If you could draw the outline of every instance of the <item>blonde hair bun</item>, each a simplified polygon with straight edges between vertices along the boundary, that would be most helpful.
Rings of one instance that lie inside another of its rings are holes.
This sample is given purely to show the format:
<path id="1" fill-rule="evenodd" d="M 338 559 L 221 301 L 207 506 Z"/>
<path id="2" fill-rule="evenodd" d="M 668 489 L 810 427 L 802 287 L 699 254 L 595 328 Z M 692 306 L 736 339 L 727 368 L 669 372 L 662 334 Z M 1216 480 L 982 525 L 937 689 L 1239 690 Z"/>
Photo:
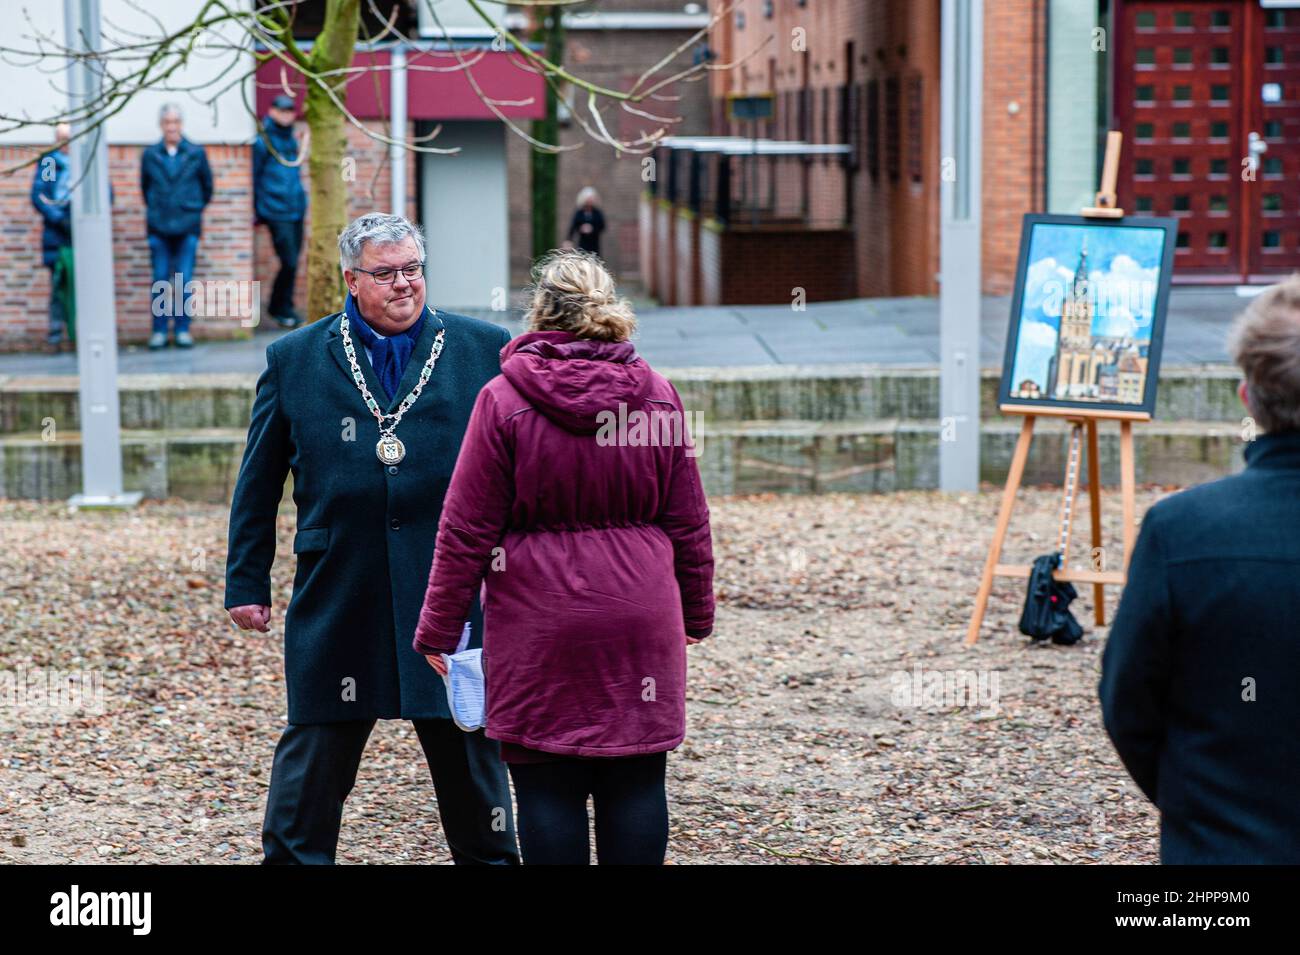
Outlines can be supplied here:
<path id="1" fill-rule="evenodd" d="M 553 250 L 541 258 L 535 266 L 530 304 L 525 323 L 530 331 L 553 330 L 567 331 L 582 338 L 618 342 L 628 340 L 635 329 L 636 321 L 630 301 L 617 295 L 613 278 L 597 255 L 579 250 Z"/>

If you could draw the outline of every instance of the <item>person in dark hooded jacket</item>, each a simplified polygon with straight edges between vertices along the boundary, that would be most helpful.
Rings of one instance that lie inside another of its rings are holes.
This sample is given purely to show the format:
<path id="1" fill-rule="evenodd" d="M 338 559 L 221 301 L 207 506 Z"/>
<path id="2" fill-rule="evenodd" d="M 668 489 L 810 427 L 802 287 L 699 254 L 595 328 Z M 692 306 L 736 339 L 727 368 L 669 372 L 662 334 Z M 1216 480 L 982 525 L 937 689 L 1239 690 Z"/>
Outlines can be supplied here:
<path id="1" fill-rule="evenodd" d="M 515 786 L 523 863 L 588 864 L 587 797 L 593 796 L 598 862 L 662 864 L 667 844 L 666 753 L 681 744 L 685 731 L 686 646 L 710 635 L 714 620 L 713 567 L 709 514 L 680 397 L 671 383 L 650 368 L 628 340 L 636 320 L 597 257 L 582 251 L 555 252 L 540 265 L 526 332 L 502 349 L 501 374 L 483 387 L 473 409 L 442 511 L 425 598 L 413 644 L 440 673 L 457 644 L 467 612 L 482 585 L 487 736 L 499 740 Z"/>
<path id="2" fill-rule="evenodd" d="M 303 243 L 304 220 L 307 207 L 307 194 L 300 179 L 300 145 L 294 133 L 295 101 L 290 95 L 279 95 L 273 100 L 262 129 L 252 146 L 255 218 L 268 228 L 280 266 L 273 284 L 268 312 L 281 327 L 293 328 L 301 323 L 301 317 L 293 307 L 293 295 L 298 263 Z"/>

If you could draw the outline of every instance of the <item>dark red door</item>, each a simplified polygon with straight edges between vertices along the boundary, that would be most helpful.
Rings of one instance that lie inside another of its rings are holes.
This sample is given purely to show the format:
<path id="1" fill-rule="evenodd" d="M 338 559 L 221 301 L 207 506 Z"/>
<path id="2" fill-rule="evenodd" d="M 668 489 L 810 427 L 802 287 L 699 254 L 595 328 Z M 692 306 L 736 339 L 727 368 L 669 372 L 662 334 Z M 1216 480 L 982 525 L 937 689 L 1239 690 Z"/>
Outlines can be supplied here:
<path id="1" fill-rule="evenodd" d="M 1287 273 L 1300 267 L 1300 84 L 1300 9 L 1263 9 L 1257 0 L 1116 0 L 1115 123 L 1126 134 L 1120 172 L 1120 202 L 1129 215 L 1173 216 L 1180 220 L 1174 278 L 1185 281 L 1240 281 Z"/>

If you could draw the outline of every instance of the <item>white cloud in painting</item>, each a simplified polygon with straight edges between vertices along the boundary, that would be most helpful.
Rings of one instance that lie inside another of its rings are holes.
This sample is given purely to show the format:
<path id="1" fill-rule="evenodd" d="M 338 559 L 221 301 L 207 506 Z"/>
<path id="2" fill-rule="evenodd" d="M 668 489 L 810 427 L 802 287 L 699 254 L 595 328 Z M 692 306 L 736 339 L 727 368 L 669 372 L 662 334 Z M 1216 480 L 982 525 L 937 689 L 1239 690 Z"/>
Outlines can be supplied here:
<path id="1" fill-rule="evenodd" d="M 1055 351 L 1057 336 L 1057 330 L 1047 323 L 1034 320 L 1027 320 L 1022 323 L 1018 340 L 1012 380 L 1012 388 L 1017 388 L 1024 380 L 1029 379 L 1037 382 L 1042 390 L 1047 391 L 1048 365 Z"/>

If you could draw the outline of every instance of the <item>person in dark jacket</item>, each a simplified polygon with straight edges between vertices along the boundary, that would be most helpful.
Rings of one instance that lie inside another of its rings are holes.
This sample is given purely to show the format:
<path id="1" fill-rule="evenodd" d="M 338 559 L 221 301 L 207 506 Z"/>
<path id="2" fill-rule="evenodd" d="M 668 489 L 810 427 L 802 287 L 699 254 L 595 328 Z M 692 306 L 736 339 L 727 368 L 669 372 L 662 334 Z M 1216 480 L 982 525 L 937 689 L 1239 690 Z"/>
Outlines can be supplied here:
<path id="1" fill-rule="evenodd" d="M 572 244 L 576 244 L 576 248 L 599 256 L 601 236 L 605 228 L 605 220 L 599 205 L 599 196 L 593 187 L 583 187 L 577 198 L 576 207 L 566 239 Z"/>
<path id="2" fill-rule="evenodd" d="M 597 858 L 600 863 L 662 864 L 667 842 L 666 753 L 681 744 L 685 733 L 686 647 L 710 635 L 714 623 L 713 568 L 709 514 L 680 397 L 671 383 L 650 368 L 628 340 L 636 321 L 600 261 L 586 252 L 556 252 L 541 263 L 527 323 L 531 329 L 502 350 L 501 375 L 487 383 L 475 403 L 441 516 L 428 585 L 413 644 L 441 674 L 458 642 L 460 623 L 483 586 L 487 735 L 500 741 L 515 787 L 524 864 L 588 864 L 587 797 L 594 798 Z"/>
<path id="3" fill-rule="evenodd" d="M 267 347 L 267 368 L 259 378 L 246 447 L 231 506 L 225 604 L 238 627 L 268 632 L 272 601 L 270 572 L 276 553 L 276 521 L 286 477 L 291 472 L 297 525 L 292 548 L 298 562 L 284 624 L 284 656 L 289 718 L 275 753 L 262 832 L 266 863 L 333 863 L 344 803 L 352 788 L 367 739 L 377 719 L 411 719 L 427 760 L 451 856 L 456 863 L 518 864 L 508 782 L 496 741 L 456 728 L 441 679 L 410 649 L 443 499 L 476 395 L 499 370 L 499 354 L 510 334 L 493 324 L 427 307 L 423 273 L 424 239 L 416 227 L 402 217 L 371 213 L 354 220 L 339 237 L 340 258 L 349 291 L 344 310 L 289 333 Z M 483 616 L 478 605 L 464 608 L 471 646 L 481 646 Z M 379 454 L 391 446 L 403 453 Z"/>
<path id="4" fill-rule="evenodd" d="M 191 292 L 185 288 L 192 279 L 202 224 L 202 214 L 213 195 L 212 173 L 203 147 L 184 138 L 182 134 L 182 116 L 178 105 L 166 104 L 160 111 L 161 140 L 143 150 L 141 162 L 141 191 L 147 207 L 146 224 L 152 263 L 152 332 L 149 342 L 150 349 L 165 348 L 168 342 L 169 317 L 174 321 L 175 345 L 189 349 L 194 343 L 189 328 L 192 311 Z"/>
<path id="5" fill-rule="evenodd" d="M 61 123 L 56 127 L 54 148 L 41 157 L 36 167 L 30 192 L 31 202 L 43 220 L 42 243 L 42 263 L 50 272 L 51 293 L 48 312 L 47 344 L 56 351 L 60 346 L 68 323 L 72 278 L 67 265 L 72 244 L 72 224 L 70 186 L 69 141 L 72 135 L 69 124 Z"/>
<path id="6" fill-rule="evenodd" d="M 299 142 L 294 133 L 295 99 L 282 93 L 273 100 L 262 129 L 252 146 L 255 219 L 267 226 L 280 266 L 273 284 L 268 312 L 281 327 L 292 328 L 301 324 L 301 318 L 293 306 L 293 292 L 303 240 L 304 219 L 307 207 L 307 194 L 299 178 L 302 155 Z"/>
<path id="7" fill-rule="evenodd" d="M 1162 499 L 1147 512 L 1130 561 L 1127 583 L 1105 647 L 1099 691 L 1105 726 L 1127 770 L 1161 814 L 1160 856 L 1166 864 L 1300 863 L 1300 638 L 1296 630 L 1300 615 L 1300 279 L 1298 275 L 1256 297 L 1234 327 L 1230 350 L 1245 374 L 1238 392 L 1247 409 L 1244 472 Z M 1266 432 L 1249 441 L 1256 427 Z"/>

